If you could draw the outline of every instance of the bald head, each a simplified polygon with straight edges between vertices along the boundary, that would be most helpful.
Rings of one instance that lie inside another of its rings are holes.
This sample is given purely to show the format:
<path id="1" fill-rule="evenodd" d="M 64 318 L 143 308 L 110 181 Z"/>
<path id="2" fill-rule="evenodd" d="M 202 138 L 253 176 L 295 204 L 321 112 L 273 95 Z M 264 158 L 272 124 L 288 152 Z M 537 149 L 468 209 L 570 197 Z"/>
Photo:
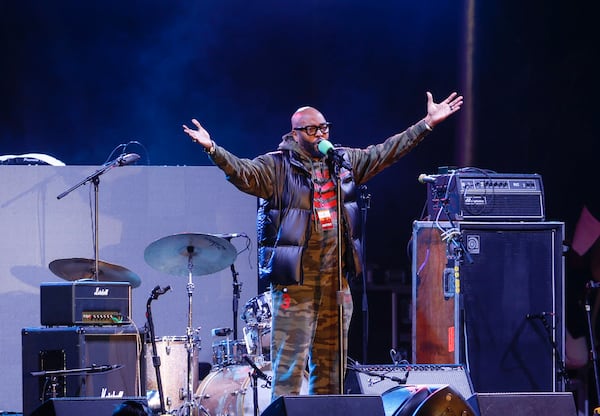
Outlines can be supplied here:
<path id="1" fill-rule="evenodd" d="M 307 125 L 319 125 L 325 122 L 324 116 L 316 109 L 309 106 L 305 106 L 298 109 L 294 113 L 291 118 L 291 123 L 292 129 L 306 126 Z"/>

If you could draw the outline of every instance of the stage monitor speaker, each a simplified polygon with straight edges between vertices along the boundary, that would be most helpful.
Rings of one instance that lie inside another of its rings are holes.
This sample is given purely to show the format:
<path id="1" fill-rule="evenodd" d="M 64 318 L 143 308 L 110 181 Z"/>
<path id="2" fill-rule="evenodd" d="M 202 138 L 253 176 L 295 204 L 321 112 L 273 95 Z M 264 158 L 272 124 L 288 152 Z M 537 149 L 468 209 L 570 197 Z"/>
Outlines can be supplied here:
<path id="1" fill-rule="evenodd" d="M 464 366 L 451 364 L 443 365 L 375 365 L 356 365 L 347 372 L 345 385 L 348 392 L 356 394 L 365 394 L 380 395 L 391 389 L 404 385 L 425 385 L 429 384 L 440 385 L 449 385 L 461 395 L 465 400 L 470 400 L 474 392 L 469 376 Z"/>
<path id="2" fill-rule="evenodd" d="M 84 415 L 97 416 L 110 416 L 118 406 L 127 401 L 137 402 L 148 412 L 147 402 L 145 397 L 122 397 L 120 398 L 53 398 L 48 400 L 32 412 L 30 416 L 67 416 Z"/>
<path id="3" fill-rule="evenodd" d="M 545 393 L 537 392 L 516 392 L 514 393 L 477 393 L 476 396 L 480 412 L 480 416 L 503 416 L 507 415 L 516 416 L 573 416 L 577 415 L 575 403 L 571 392 L 549 392 Z"/>
<path id="4" fill-rule="evenodd" d="M 384 411 L 386 416 L 448 416 L 452 415 L 471 416 L 475 416 L 477 413 L 469 403 L 454 389 L 447 385 L 408 385 L 404 386 L 399 386 L 385 392 L 382 396 Z"/>
<path id="5" fill-rule="evenodd" d="M 27 416 L 36 408 L 50 398 L 73 397 L 97 397 L 140 396 L 140 355 L 137 329 L 132 326 L 124 326 L 74 327 L 23 328 L 22 333 L 22 359 L 23 413 Z"/>
<path id="6" fill-rule="evenodd" d="M 354 415 L 385 416 L 383 404 L 381 396 L 365 395 L 307 395 L 303 396 L 281 396 L 271 403 L 261 414 L 261 416 L 304 416 L 312 414 L 322 416 L 341 416 Z"/>
<path id="7" fill-rule="evenodd" d="M 442 222 L 414 222 L 413 234 L 413 363 L 451 363 L 467 365 L 475 392 L 541 392 L 564 391 L 564 380 L 560 379 L 558 363 L 564 358 L 564 266 L 563 254 L 564 222 L 508 223 L 484 223 L 458 222 L 453 225 Z"/>

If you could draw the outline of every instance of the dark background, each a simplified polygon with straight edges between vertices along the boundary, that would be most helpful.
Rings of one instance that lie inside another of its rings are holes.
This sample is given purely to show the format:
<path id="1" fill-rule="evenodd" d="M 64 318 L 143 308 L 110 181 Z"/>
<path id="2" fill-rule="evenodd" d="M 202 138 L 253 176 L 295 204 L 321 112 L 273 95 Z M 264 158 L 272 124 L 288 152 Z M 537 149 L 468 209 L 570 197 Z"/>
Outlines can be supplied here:
<path id="1" fill-rule="evenodd" d="M 594 179 L 597 153 L 598 41 L 594 3 L 590 0 L 576 2 L 493 0 L 471 2 L 475 10 L 469 15 L 469 1 L 434 0 L 418 2 L 387 0 L 368 2 L 354 0 L 170 1 L 0 1 L 0 154 L 47 153 L 71 165 L 100 165 L 108 159 L 116 145 L 137 141 L 126 149 L 143 156 L 139 163 L 155 165 L 206 165 L 209 159 L 181 132 L 181 124 L 198 117 L 218 143 L 240 156 L 251 157 L 274 149 L 289 126 L 289 117 L 299 106 L 314 105 L 333 123 L 331 141 L 345 145 L 363 147 L 380 141 L 424 117 L 426 110 L 425 91 L 431 91 L 438 102 L 455 90 L 466 96 L 464 109 L 442 124 L 414 152 L 367 184 L 372 202 L 368 215 L 367 258 L 370 267 L 383 275 L 386 270 L 410 275 L 410 260 L 406 252 L 413 221 L 422 217 L 426 188 L 415 180 L 420 173 L 435 173 L 438 166 L 471 166 L 506 173 L 540 173 L 544 179 L 547 220 L 565 221 L 569 237 L 583 203 L 597 204 L 598 185 Z M 219 202 L 207 195 L 206 201 L 219 209 Z M 372 324 L 386 328 L 387 317 Z M 370 361 L 382 361 L 387 357 L 375 356 Z"/>

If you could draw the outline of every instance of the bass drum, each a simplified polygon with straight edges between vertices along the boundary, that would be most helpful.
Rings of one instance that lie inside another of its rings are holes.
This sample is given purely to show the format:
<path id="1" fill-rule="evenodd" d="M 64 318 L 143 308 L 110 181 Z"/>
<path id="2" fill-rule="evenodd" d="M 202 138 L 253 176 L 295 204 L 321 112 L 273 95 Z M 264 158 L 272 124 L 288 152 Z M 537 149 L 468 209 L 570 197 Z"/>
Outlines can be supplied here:
<path id="1" fill-rule="evenodd" d="M 246 365 L 222 367 L 209 374 L 201 383 L 196 394 L 202 409 L 200 414 L 211 416 L 219 416 L 223 415 L 232 416 L 254 416 L 253 388 L 251 384 L 252 378 L 252 368 Z M 258 394 L 258 414 L 262 413 L 271 402 L 271 387 L 267 386 L 265 381 L 259 378 L 257 390 Z M 271 362 L 262 365 L 256 364 L 268 377 L 272 377 Z M 301 394 L 308 394 L 308 375 L 305 374 L 302 385 Z"/>

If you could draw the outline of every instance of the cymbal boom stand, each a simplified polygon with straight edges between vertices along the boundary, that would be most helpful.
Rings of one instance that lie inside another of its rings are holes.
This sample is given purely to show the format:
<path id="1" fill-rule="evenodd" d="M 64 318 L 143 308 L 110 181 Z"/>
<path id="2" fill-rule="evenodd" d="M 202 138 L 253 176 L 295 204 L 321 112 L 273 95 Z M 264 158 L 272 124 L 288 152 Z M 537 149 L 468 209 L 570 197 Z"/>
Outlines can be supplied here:
<path id="1" fill-rule="evenodd" d="M 193 351 L 194 345 L 193 341 L 192 300 L 194 287 L 193 278 L 193 266 L 194 246 L 187 246 L 188 260 L 188 281 L 187 285 L 188 303 L 188 323 L 186 331 L 187 368 L 186 391 L 185 395 L 184 408 L 186 416 L 191 416 L 194 405 L 192 393 L 193 388 L 192 365 Z"/>

